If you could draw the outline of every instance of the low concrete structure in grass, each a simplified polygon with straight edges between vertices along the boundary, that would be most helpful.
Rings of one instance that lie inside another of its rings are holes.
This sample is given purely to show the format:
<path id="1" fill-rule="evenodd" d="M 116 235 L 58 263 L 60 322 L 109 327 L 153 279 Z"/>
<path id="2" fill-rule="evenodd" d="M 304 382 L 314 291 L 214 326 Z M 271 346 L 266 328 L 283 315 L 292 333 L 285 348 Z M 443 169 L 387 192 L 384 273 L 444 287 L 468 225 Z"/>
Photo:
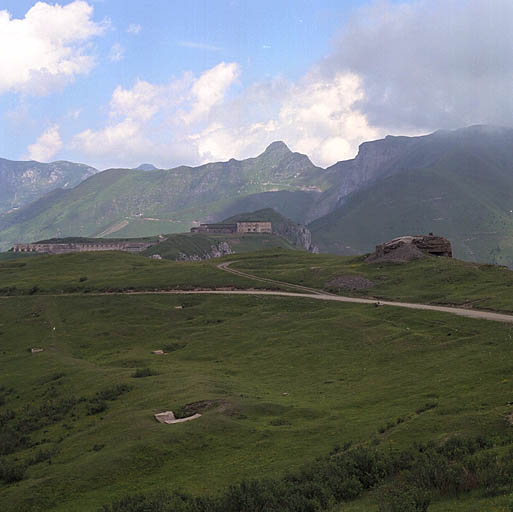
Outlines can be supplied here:
<path id="1" fill-rule="evenodd" d="M 154 415 L 156 419 L 159 423 L 170 424 L 182 423 L 185 422 L 200 418 L 201 414 L 197 413 L 187 417 L 177 419 L 172 411 L 163 411 L 165 412 L 158 413 Z"/>

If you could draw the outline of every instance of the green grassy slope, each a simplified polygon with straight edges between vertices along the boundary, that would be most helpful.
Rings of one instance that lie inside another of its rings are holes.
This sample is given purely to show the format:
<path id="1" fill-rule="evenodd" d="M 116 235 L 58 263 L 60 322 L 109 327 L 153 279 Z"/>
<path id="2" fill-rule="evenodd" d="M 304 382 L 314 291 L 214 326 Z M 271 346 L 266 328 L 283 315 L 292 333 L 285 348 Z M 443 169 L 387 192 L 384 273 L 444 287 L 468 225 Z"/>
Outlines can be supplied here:
<path id="1" fill-rule="evenodd" d="M 354 257 L 330 255 L 316 255 L 298 252 L 271 251 L 266 253 L 238 256 L 232 267 L 256 275 L 347 295 L 370 297 L 410 302 L 457 305 L 508 312 L 513 312 L 513 271 L 506 268 L 487 264 L 483 265 L 447 258 L 432 257 L 406 263 L 365 263 L 365 256 Z M 343 288 L 331 283 L 338 277 L 362 277 L 371 281 L 372 286 L 364 289 Z"/>
<path id="2" fill-rule="evenodd" d="M 0 300 L 2 414 L 11 409 L 16 415 L 5 423 L 30 439 L 3 459 L 13 464 L 30 463 L 24 479 L 14 484 L 0 483 L 0 507 L 6 511 L 93 511 L 102 504 L 132 492 L 179 488 L 197 494 L 214 493 L 245 477 L 279 476 L 327 452 L 336 444 L 370 442 L 401 448 L 418 441 L 441 441 L 452 435 L 482 435 L 497 439 L 509 435 L 505 419 L 513 391 L 511 376 L 511 326 L 432 313 L 269 297 L 264 298 L 148 296 L 17 297 Z M 201 419 L 181 425 L 158 425 L 153 413 L 202 400 L 222 400 L 224 406 L 206 411 Z M 134 379 L 135 371 L 149 367 L 155 375 Z M 170 354 L 156 357 L 150 351 L 164 347 Z M 26 351 L 34 345 L 46 349 L 38 355 Z M 116 385 L 131 388 L 116 397 Z M 444 510 L 453 510 L 446 500 Z"/>
<path id="3" fill-rule="evenodd" d="M 319 192 L 296 190 L 298 191 L 281 190 L 283 191 L 266 192 L 250 195 L 230 203 L 220 212 L 216 216 L 216 220 L 221 221 L 231 216 L 239 215 L 243 212 L 251 212 L 264 209 L 272 209 L 287 218 L 293 219 L 297 222 L 304 223 L 308 212 L 319 196 Z"/>
<path id="4" fill-rule="evenodd" d="M 183 263 L 160 261 L 123 253 L 36 256 L 0 262 L 1 281 L 14 293 L 33 293 L 29 296 L 0 297 L 0 509 L 10 512 L 39 511 L 70 512 L 92 510 L 130 493 L 180 489 L 198 495 L 215 494 L 244 478 L 279 477 L 348 442 L 383 448 L 405 449 L 419 442 L 441 443 L 449 438 L 482 435 L 503 455 L 511 445 L 511 428 L 504 419 L 512 410 L 513 382 L 511 378 L 512 326 L 429 312 L 274 297 L 141 295 L 87 295 L 84 291 L 231 286 L 258 287 L 260 283 L 224 273 L 210 263 Z M 340 275 L 360 275 L 376 281 L 376 290 L 343 293 L 374 294 L 405 300 L 456 302 L 479 298 L 477 305 L 512 311 L 512 271 L 442 258 L 428 259 L 407 264 L 367 265 L 361 259 L 276 250 L 264 253 L 238 255 L 234 266 L 253 273 L 317 287 Z M 473 493 L 433 498 L 429 511 L 481 510 L 491 506 L 505 512 L 509 498 L 501 494 L 488 496 L 477 488 Z M 158 425 L 152 414 L 167 409 L 179 411 L 187 404 L 207 400 L 218 401 L 196 421 L 179 425 Z M 374 490 L 342 508 L 350 511 L 378 510 L 379 492 Z M 23 467 L 27 468 L 21 481 L 5 483 L 5 468 Z M 30 347 L 43 347 L 44 353 L 30 354 Z M 162 357 L 150 353 L 158 348 L 169 352 Z M 48 295 L 44 293 L 78 292 L 71 296 Z"/>
<path id="5" fill-rule="evenodd" d="M 138 255 L 107 251 L 102 253 L 81 253 L 62 255 L 43 255 L 0 262 L 0 294 L 5 295 L 58 293 L 88 293 L 100 291 L 158 290 L 205 288 L 263 286 L 256 284 L 251 280 L 227 274 L 216 269 L 214 265 L 206 263 L 174 262 L 163 260 L 154 260 Z"/>
<path id="6" fill-rule="evenodd" d="M 184 256 L 194 259 L 197 257 L 203 259 L 209 259 L 216 256 L 216 250 L 219 251 L 220 244 L 226 242 L 234 253 L 244 253 L 276 248 L 291 249 L 295 249 L 288 241 L 279 236 L 271 234 L 260 234 L 256 233 L 248 234 L 210 234 L 206 235 L 201 233 L 186 233 L 178 234 L 166 235 L 166 240 L 144 251 L 144 255 L 158 254 L 163 258 L 172 260 L 183 259 Z"/>

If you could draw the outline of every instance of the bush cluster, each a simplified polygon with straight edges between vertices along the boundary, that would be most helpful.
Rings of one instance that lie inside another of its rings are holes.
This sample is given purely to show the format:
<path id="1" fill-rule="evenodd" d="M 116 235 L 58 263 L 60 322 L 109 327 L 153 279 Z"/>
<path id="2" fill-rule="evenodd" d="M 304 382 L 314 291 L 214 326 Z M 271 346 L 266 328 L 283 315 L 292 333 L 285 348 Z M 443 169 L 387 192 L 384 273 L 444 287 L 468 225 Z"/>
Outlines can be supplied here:
<path id="1" fill-rule="evenodd" d="M 159 373 L 147 367 L 145 368 L 137 368 L 132 377 L 137 378 L 142 378 L 156 375 Z"/>
<path id="2" fill-rule="evenodd" d="M 493 443 L 481 437 L 470 439 L 453 438 L 439 447 L 434 444 L 416 445 L 412 449 L 400 452 L 379 450 L 371 447 L 338 448 L 297 472 L 278 479 L 253 480 L 230 486 L 221 496 L 197 498 L 183 493 L 164 493 L 129 496 L 112 504 L 103 506 L 98 512 L 241 512 L 317 512 L 328 509 L 334 505 L 357 497 L 370 488 L 379 488 L 379 512 L 426 512 L 433 497 L 450 496 L 476 489 L 480 489 L 488 495 L 506 491 L 511 485 L 511 476 L 513 469 L 513 450 L 501 458 L 491 449 Z"/>

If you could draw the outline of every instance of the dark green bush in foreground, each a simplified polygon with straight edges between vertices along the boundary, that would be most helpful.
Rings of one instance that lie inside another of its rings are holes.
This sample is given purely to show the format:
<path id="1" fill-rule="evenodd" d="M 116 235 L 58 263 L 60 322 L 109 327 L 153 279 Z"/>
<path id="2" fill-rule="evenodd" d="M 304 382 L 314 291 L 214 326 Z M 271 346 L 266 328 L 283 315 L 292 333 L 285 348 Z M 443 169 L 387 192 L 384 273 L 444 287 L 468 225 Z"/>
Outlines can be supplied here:
<path id="1" fill-rule="evenodd" d="M 358 447 L 342 452 L 336 450 L 328 456 L 320 458 L 295 473 L 287 475 L 280 479 L 255 480 L 230 486 L 221 497 L 213 498 L 197 498 L 180 493 L 161 493 L 150 495 L 129 496 L 111 505 L 104 505 L 99 512 L 317 512 L 327 509 L 335 504 L 356 498 L 368 489 L 379 488 L 379 512 L 426 512 L 433 498 L 456 495 L 478 489 L 491 496 L 510 489 L 513 472 L 513 450 L 501 457 L 491 450 L 492 443 L 482 437 L 473 439 L 451 439 L 442 446 L 428 445 L 418 445 L 407 451 L 385 451 L 374 448 Z"/>

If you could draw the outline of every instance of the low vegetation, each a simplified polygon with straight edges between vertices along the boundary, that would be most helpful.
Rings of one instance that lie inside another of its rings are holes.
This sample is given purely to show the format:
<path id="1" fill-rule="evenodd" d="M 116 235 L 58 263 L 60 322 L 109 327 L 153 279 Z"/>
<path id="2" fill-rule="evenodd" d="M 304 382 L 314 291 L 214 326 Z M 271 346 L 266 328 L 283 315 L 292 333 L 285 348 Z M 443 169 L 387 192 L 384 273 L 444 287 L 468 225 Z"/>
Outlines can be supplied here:
<path id="1" fill-rule="evenodd" d="M 499 512 L 509 512 L 511 502 L 513 385 L 511 369 L 513 326 L 440 313 L 282 297 L 149 294 L 92 294 L 79 287 L 71 296 L 58 293 L 67 287 L 88 286 L 97 291 L 130 288 L 152 291 L 158 281 L 169 287 L 185 286 L 188 278 L 198 286 L 256 286 L 255 282 L 224 273 L 210 263 L 172 263 L 123 254 L 79 255 L 31 258 L 0 263 L 9 285 L 24 293 L 0 298 L 0 508 L 6 512 L 33 511 L 173 512 L 295 510 L 307 512 L 480 511 L 494 507 Z M 503 269 L 474 266 L 447 260 L 424 260 L 410 264 L 373 267 L 358 259 L 342 259 L 281 251 L 241 256 L 233 266 L 259 274 L 265 267 L 271 276 L 313 286 L 343 274 L 364 275 L 396 298 L 421 300 L 427 291 L 480 296 L 484 304 L 506 303 L 508 276 Z M 169 409 L 182 418 L 201 411 L 202 417 L 194 421 L 175 425 L 158 424 L 153 415 Z M 446 282 L 433 270 L 444 268 Z M 375 293 L 370 289 L 339 293 Z M 463 276 L 475 275 L 479 286 Z M 43 352 L 31 353 L 30 347 L 41 347 Z M 415 279 L 409 285 L 402 271 Z"/>
<path id="2" fill-rule="evenodd" d="M 54 256 L 42 255 L 0 262 L 0 295 L 9 295 L 77 293 L 146 291 L 223 287 L 230 286 L 242 288 L 256 286 L 253 281 L 235 276 L 219 271 L 211 264 L 204 262 L 195 263 L 185 262 L 156 261 L 142 256 L 118 252 L 106 252 L 104 253 L 79 253 Z"/>
<path id="3" fill-rule="evenodd" d="M 513 312 L 513 272 L 507 268 L 493 265 L 464 262 L 456 259 L 431 257 L 406 263 L 365 263 L 366 256 L 350 257 L 330 255 L 315 255 L 307 253 L 286 251 L 270 251 L 257 254 L 240 255 L 230 260 L 238 259 L 231 267 L 256 275 L 325 290 L 331 293 L 412 302 L 455 305 L 509 312 Z M 358 277 L 364 285 L 360 287 Z"/>

